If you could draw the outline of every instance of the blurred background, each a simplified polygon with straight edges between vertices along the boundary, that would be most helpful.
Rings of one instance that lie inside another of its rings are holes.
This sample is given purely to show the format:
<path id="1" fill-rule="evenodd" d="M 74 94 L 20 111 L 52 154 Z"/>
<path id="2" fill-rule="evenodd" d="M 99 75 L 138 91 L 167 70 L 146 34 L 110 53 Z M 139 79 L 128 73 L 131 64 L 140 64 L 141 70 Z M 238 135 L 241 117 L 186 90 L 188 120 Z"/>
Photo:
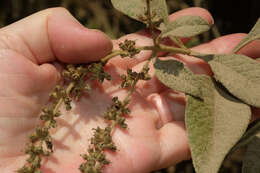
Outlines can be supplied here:
<path id="1" fill-rule="evenodd" d="M 0 27 L 1 27 L 16 21 L 33 13 L 47 8 L 61 6 L 66 8 L 86 27 L 99 29 L 105 32 L 112 38 L 117 38 L 124 34 L 133 32 L 143 27 L 140 23 L 134 21 L 114 10 L 109 0 L 0 0 Z M 215 36 L 223 35 L 231 33 L 244 32 L 248 32 L 257 20 L 260 15 L 260 4 L 259 0 L 167 0 L 170 14 L 171 13 L 178 10 L 192 6 L 199 6 L 208 9 L 214 17 L 216 26 L 207 37 L 211 38 Z M 205 37 L 203 41 L 208 41 Z"/>
<path id="2" fill-rule="evenodd" d="M 38 11 L 48 8 L 61 6 L 67 9 L 84 25 L 89 28 L 93 28 L 101 30 L 114 39 L 119 37 L 125 34 L 134 32 L 144 27 L 144 25 L 129 18 L 116 11 L 112 6 L 110 0 L 0 0 L 0 28 Z M 215 24 L 212 28 L 212 30 L 200 36 L 193 38 L 187 45 L 191 47 L 211 40 L 222 35 L 241 32 L 249 32 L 260 16 L 260 0 L 167 0 L 170 13 L 186 8 L 196 6 L 208 9 L 212 14 L 215 20 Z M 219 173 L 241 173 L 241 161 L 245 148 L 238 151 L 227 157 Z M 159 170 L 152 173 L 195 173 L 191 161 L 185 161 L 177 165 L 163 170 Z"/>

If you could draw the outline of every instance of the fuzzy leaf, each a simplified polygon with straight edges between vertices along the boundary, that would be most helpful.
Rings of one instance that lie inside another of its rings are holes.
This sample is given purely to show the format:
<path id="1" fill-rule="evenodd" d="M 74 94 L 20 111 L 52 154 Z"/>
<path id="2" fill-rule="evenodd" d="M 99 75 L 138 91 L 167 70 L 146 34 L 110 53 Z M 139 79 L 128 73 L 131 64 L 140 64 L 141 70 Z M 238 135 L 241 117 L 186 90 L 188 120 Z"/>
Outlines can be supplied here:
<path id="1" fill-rule="evenodd" d="M 147 17 L 146 15 L 147 11 L 147 5 L 146 0 L 111 0 L 114 7 L 121 12 L 136 20 L 146 23 L 142 18 Z M 150 0 L 151 11 L 152 17 L 152 21 L 154 22 L 158 22 L 162 20 L 164 23 L 168 23 L 168 12 L 167 5 L 165 0 Z"/>
<path id="2" fill-rule="evenodd" d="M 229 55 L 214 55 L 213 60 L 209 61 L 209 63 L 214 73 L 214 77 L 226 87 L 229 91 L 231 93 L 235 96 L 248 104 L 256 107 L 260 107 L 260 63 L 258 63 L 254 60 L 244 55 L 231 54 Z"/>
<path id="3" fill-rule="evenodd" d="M 200 34 L 209 30 L 210 29 L 210 25 L 207 21 L 202 18 L 198 16 L 181 16 L 174 21 L 165 26 L 165 28 L 162 32 L 161 36 L 164 37 L 172 36 L 179 37 L 191 37 Z"/>
<path id="4" fill-rule="evenodd" d="M 202 94 L 200 94 L 199 84 L 191 70 L 190 70 L 182 63 L 176 60 L 165 60 L 163 61 L 157 58 L 154 64 L 156 77 L 165 85 L 173 89 L 174 90 L 182 92 L 198 97 Z"/>
<path id="5" fill-rule="evenodd" d="M 233 51 L 234 53 L 238 51 L 247 44 L 254 40 L 259 39 L 260 39 L 260 17 L 257 22 L 252 29 L 244 39 L 235 47 Z"/>
<path id="6" fill-rule="evenodd" d="M 217 173 L 225 157 L 229 151 L 236 143 L 244 133 L 247 127 L 251 117 L 251 112 L 250 107 L 240 102 L 229 95 L 215 84 L 210 77 L 202 75 L 199 76 L 202 87 L 202 99 L 196 98 L 192 96 L 188 96 L 187 104 L 186 107 L 185 120 L 192 157 L 194 168 L 195 166 L 196 173 Z"/>
<path id="7" fill-rule="evenodd" d="M 243 162 L 242 173 L 259 173 L 260 171 L 260 130 L 259 132 L 249 144 Z"/>

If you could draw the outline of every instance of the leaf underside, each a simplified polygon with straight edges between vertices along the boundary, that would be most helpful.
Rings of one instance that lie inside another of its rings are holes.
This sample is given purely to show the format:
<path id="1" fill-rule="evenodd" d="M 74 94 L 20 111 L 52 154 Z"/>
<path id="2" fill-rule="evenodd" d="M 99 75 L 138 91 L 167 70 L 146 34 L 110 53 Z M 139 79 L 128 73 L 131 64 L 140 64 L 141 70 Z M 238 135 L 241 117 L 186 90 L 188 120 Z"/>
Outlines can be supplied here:
<path id="1" fill-rule="evenodd" d="M 188 135 L 189 143 L 191 149 L 193 164 L 197 173 L 217 173 L 225 157 L 233 146 L 237 143 L 246 130 L 251 117 L 251 110 L 249 106 L 236 99 L 228 94 L 217 85 L 215 81 L 208 76 L 202 75 L 195 75 L 186 67 L 180 62 L 176 60 L 164 60 L 164 61 L 157 59 L 154 65 L 157 78 L 167 86 L 175 90 L 188 94 L 185 117 L 185 121 Z"/>
<path id="2" fill-rule="evenodd" d="M 146 18 L 147 16 L 147 5 L 146 0 L 111 0 L 114 7 L 121 12 L 134 19 L 145 23 L 147 24 L 147 20 L 146 22 L 141 18 Z M 152 19 L 153 22 L 163 21 L 164 23 L 168 23 L 168 12 L 167 5 L 165 0 L 150 0 L 151 11 Z"/>
<path id="3" fill-rule="evenodd" d="M 260 63 L 258 63 L 254 60 L 246 56 L 242 55 L 234 54 L 228 55 L 214 55 L 213 60 L 209 61 L 211 68 L 214 73 L 214 78 L 223 84 L 229 91 L 231 93 L 235 96 L 243 101 L 248 104 L 260 108 Z"/>
<path id="4" fill-rule="evenodd" d="M 210 25 L 207 21 L 202 18 L 198 16 L 181 16 L 174 21 L 165 26 L 165 27 L 162 31 L 162 32 L 161 36 L 164 37 L 172 36 L 177 37 L 191 37 L 197 35 L 198 35 L 209 30 L 210 29 Z"/>
<path id="5" fill-rule="evenodd" d="M 193 164 L 197 173 L 217 173 L 225 157 L 231 149 L 241 137 L 244 133 L 249 123 L 251 116 L 251 112 L 250 107 L 240 102 L 232 97 L 216 86 L 210 77 L 206 76 L 200 76 L 201 80 L 204 80 L 203 84 L 202 99 L 196 98 L 192 96 L 188 96 L 185 119 L 190 147 L 191 149 Z"/>

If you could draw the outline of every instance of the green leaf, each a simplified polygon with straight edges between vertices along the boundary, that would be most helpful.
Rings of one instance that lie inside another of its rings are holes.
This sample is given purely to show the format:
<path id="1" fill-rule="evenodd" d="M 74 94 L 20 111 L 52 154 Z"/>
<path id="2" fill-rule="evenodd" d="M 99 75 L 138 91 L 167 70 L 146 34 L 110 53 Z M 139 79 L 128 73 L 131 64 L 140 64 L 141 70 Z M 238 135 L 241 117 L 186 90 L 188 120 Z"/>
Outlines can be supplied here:
<path id="1" fill-rule="evenodd" d="M 165 29 L 161 28 L 162 30 L 161 36 L 164 37 L 172 36 L 179 37 L 191 37 L 200 34 L 209 30 L 210 29 L 210 25 L 207 21 L 202 18 L 198 16 L 181 16 L 174 21 L 165 26 Z"/>
<path id="2" fill-rule="evenodd" d="M 136 20 L 143 22 L 147 24 L 142 18 L 146 18 L 147 16 L 147 5 L 146 0 L 111 0 L 114 7 L 121 12 Z M 165 0 L 150 0 L 151 11 L 152 17 L 152 21 L 155 22 L 163 21 L 164 23 L 168 23 L 168 12 L 167 5 Z"/>
<path id="3" fill-rule="evenodd" d="M 200 84 L 195 77 L 195 76 L 192 71 L 187 68 L 184 64 L 176 60 L 165 60 L 163 61 L 157 58 L 154 64 L 155 72 L 157 78 L 165 85 L 173 89 L 174 90 L 182 92 L 198 97 L 201 95 L 200 90 Z"/>
<path id="4" fill-rule="evenodd" d="M 193 164 L 197 173 L 217 173 L 225 157 L 229 151 L 243 135 L 250 121 L 251 115 L 250 107 L 240 102 L 229 95 L 223 90 L 218 87 L 210 77 L 202 75 L 197 77 L 201 79 L 202 99 L 196 98 L 192 96 L 188 96 L 186 108 L 185 119 L 189 143 L 191 150 Z"/>
<path id="5" fill-rule="evenodd" d="M 249 144 L 243 162 L 242 173 L 259 173 L 260 171 L 260 131 Z"/>
<path id="6" fill-rule="evenodd" d="M 259 39 L 260 39 L 260 17 L 257 22 L 247 36 L 235 47 L 233 51 L 234 53 L 238 51 L 247 44 L 254 40 Z"/>
<path id="7" fill-rule="evenodd" d="M 246 56 L 242 55 L 234 54 L 228 55 L 213 55 L 213 59 L 209 63 L 214 73 L 214 77 L 226 87 L 232 94 L 246 103 L 256 107 L 260 107 L 260 63 L 258 63 L 254 60 Z"/>

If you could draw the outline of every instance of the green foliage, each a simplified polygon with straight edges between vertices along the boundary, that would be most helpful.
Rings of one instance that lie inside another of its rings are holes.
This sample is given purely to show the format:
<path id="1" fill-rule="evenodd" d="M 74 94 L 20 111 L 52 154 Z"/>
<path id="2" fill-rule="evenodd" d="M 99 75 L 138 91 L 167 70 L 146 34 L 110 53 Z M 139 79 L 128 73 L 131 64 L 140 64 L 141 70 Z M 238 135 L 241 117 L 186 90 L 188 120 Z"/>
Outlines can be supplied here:
<path id="1" fill-rule="evenodd" d="M 156 75 L 159 80 L 167 86 L 177 91 L 183 92 L 188 95 L 188 99 L 186 107 L 186 119 L 185 119 L 189 142 L 194 166 L 197 173 L 217 173 L 224 159 L 231 149 L 239 140 L 245 132 L 250 120 L 251 114 L 250 108 L 247 104 L 254 106 L 259 107 L 260 91 L 259 78 L 260 80 L 260 64 L 254 60 L 242 55 L 231 54 L 227 55 L 202 55 L 191 51 L 191 55 L 195 55 L 208 62 L 214 74 L 214 78 L 224 85 L 220 86 L 208 77 L 193 75 L 191 71 L 181 63 L 175 60 L 160 61 L 158 58 L 155 62 L 154 66 L 156 70 Z M 176 19 L 184 22 L 176 22 L 174 27 L 167 27 L 162 29 L 161 37 L 168 36 L 175 39 L 176 44 L 176 38 L 192 36 L 203 32 L 209 29 L 209 24 L 200 19 L 196 21 L 195 17 L 184 16 L 186 17 Z M 249 35 L 251 41 L 257 38 L 258 25 L 256 25 Z M 252 139 L 253 134 L 252 132 L 245 137 Z M 232 94 L 238 98 L 237 99 L 227 93 L 226 89 Z M 246 104 L 243 104 L 240 100 L 244 101 Z M 178 45 L 185 49 L 181 44 Z"/>
<path id="2" fill-rule="evenodd" d="M 113 5 L 116 9 L 134 19 L 146 23 L 144 24 L 148 24 L 147 11 L 147 0 L 129 0 L 125 1 L 121 0 L 111 0 Z M 150 0 L 151 14 L 152 14 L 151 18 L 152 22 L 162 22 L 167 23 L 168 21 L 168 14 L 167 5 L 165 0 Z"/>
<path id="3" fill-rule="evenodd" d="M 260 39 L 260 19 L 258 19 L 257 23 L 255 25 L 245 38 L 235 47 L 233 51 L 234 53 L 238 51 L 247 44 L 254 40 L 259 39 Z"/>
<path id="4" fill-rule="evenodd" d="M 246 56 L 242 55 L 232 54 L 227 55 L 213 55 L 212 59 L 209 63 L 213 72 L 214 72 L 214 77 L 226 87 L 233 95 L 242 100 L 246 103 L 253 106 L 260 108 L 260 63 L 258 63 L 254 60 Z"/>
<path id="5" fill-rule="evenodd" d="M 181 16 L 174 21 L 172 22 L 161 28 L 162 31 L 161 36 L 164 37 L 174 36 L 175 37 L 190 37 L 195 36 L 199 34 L 203 33 L 209 30 L 210 29 L 210 25 L 207 21 L 202 18 L 198 16 Z"/>
<path id="6" fill-rule="evenodd" d="M 170 60 L 162 61 L 157 59 L 154 64 L 157 78 L 167 86 L 177 91 L 183 92 L 189 95 L 186 107 L 186 124 L 193 161 L 196 172 L 201 173 L 214 172 L 218 172 L 222 162 L 230 150 L 237 142 L 241 137 L 247 128 L 251 116 L 251 112 L 249 107 L 231 96 L 222 89 L 209 77 L 202 75 L 195 75 L 186 67 L 181 62 L 174 60 Z"/>
<path id="7" fill-rule="evenodd" d="M 183 92 L 196 97 L 200 97 L 201 95 L 200 88 L 200 84 L 199 82 L 193 74 L 191 70 L 190 70 L 182 63 L 176 60 L 165 60 L 163 61 L 157 58 L 154 64 L 156 75 L 159 80 L 165 85 L 177 91 Z"/>
<path id="8" fill-rule="evenodd" d="M 186 108 L 185 120 L 192 157 L 194 166 L 197 173 L 217 173 L 224 159 L 229 151 L 244 133 L 249 123 L 251 115 L 250 107 L 240 102 L 227 94 L 225 91 L 218 87 L 210 77 L 204 76 L 197 76 L 201 83 L 201 88 L 202 96 L 199 98 L 195 98 L 189 95 Z"/>

